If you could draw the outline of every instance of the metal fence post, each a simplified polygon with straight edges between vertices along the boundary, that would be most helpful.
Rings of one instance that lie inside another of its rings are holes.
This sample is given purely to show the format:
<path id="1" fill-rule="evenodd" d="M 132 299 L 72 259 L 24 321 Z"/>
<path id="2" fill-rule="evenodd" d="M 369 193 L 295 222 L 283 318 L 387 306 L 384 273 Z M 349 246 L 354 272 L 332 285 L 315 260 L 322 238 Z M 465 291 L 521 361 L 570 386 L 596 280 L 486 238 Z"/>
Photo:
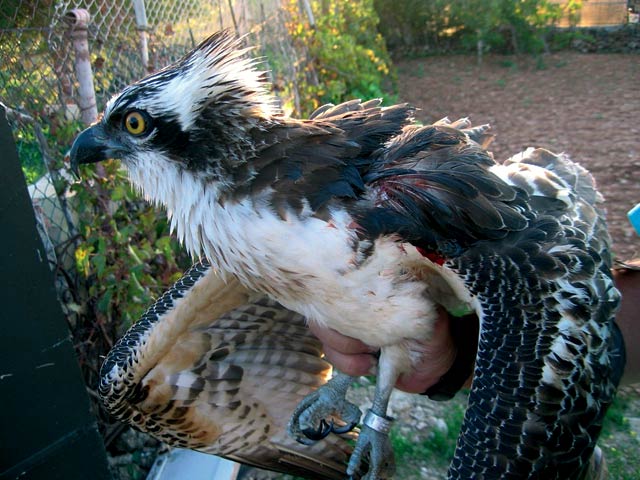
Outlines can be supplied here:
<path id="1" fill-rule="evenodd" d="M 74 9 L 66 13 L 65 17 L 65 21 L 71 29 L 71 34 L 75 55 L 75 65 L 76 73 L 79 83 L 79 92 L 78 101 L 81 113 L 81 118 L 84 124 L 88 125 L 96 121 L 98 115 L 97 108 L 91 63 L 88 44 L 88 26 L 91 18 L 89 12 L 84 9 Z"/>
<path id="2" fill-rule="evenodd" d="M 138 31 L 140 39 L 140 51 L 143 65 L 145 70 L 149 70 L 148 36 L 148 23 L 146 13 L 144 0 L 134 0 L 133 2 L 136 20 L 136 27 Z"/>

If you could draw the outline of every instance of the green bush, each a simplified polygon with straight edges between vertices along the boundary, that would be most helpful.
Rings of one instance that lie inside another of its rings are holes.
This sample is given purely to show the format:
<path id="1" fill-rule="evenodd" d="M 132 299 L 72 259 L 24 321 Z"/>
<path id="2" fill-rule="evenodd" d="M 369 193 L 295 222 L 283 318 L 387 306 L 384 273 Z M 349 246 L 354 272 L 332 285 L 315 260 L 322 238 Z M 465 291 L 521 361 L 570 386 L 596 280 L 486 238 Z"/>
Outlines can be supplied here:
<path id="1" fill-rule="evenodd" d="M 131 188 L 124 172 L 118 162 L 111 161 L 95 166 L 82 167 L 84 180 L 71 186 L 74 193 L 73 204 L 79 216 L 80 222 L 79 227 L 83 240 L 76 250 L 75 255 L 77 269 L 86 280 L 91 316 L 95 316 L 102 324 L 117 326 L 118 335 L 123 333 L 168 286 L 178 279 L 190 263 L 190 259 L 170 234 L 166 215 L 144 201 Z"/>
<path id="2" fill-rule="evenodd" d="M 550 30 L 565 14 L 572 22 L 576 22 L 583 0 L 570 0 L 562 5 L 548 0 L 410 0 L 406 2 L 399 2 L 391 0 L 375 0 L 375 7 L 381 21 L 380 28 L 390 48 L 413 52 L 434 52 L 446 50 L 477 51 L 479 44 L 486 50 L 502 53 L 530 53 L 537 54 L 548 48 L 547 37 Z"/>
<path id="3" fill-rule="evenodd" d="M 449 50 L 453 48 L 453 44 L 459 40 L 456 35 L 462 24 L 458 16 L 459 9 L 452 0 L 408 0 L 404 1 L 390 0 L 375 0 L 374 5 L 380 21 L 379 29 L 390 49 L 410 52 L 415 50 L 420 52 Z"/>
<path id="4" fill-rule="evenodd" d="M 321 105 L 327 103 L 338 103 L 347 99 L 355 98 L 368 99 L 380 97 L 389 99 L 395 91 L 396 75 L 387 52 L 384 40 L 377 29 L 379 20 L 373 5 L 373 0 L 355 0 L 347 2 L 339 0 L 328 0 L 311 2 L 315 23 L 313 27 L 309 20 L 300 10 L 298 0 L 289 0 L 287 8 L 292 20 L 287 26 L 295 44 L 306 47 L 309 53 L 304 66 L 298 69 L 296 81 L 301 97 L 299 115 L 307 115 Z"/>

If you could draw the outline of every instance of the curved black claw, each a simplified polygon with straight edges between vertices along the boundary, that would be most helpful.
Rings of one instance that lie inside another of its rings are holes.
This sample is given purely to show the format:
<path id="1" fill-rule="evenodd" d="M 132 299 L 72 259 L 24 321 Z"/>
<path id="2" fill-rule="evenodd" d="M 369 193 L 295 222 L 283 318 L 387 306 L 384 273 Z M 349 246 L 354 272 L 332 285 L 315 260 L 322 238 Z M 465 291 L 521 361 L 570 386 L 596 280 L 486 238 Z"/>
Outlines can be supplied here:
<path id="1" fill-rule="evenodd" d="M 358 422 L 352 422 L 341 427 L 336 427 L 333 422 L 332 420 L 331 422 L 331 431 L 336 434 L 343 434 L 352 431 L 358 424 Z"/>
<path id="2" fill-rule="evenodd" d="M 323 419 L 320 420 L 320 426 L 316 429 L 311 428 L 307 428 L 300 431 L 309 439 L 316 441 L 324 438 L 328 436 L 333 430 L 334 425 L 332 420 L 329 424 Z"/>

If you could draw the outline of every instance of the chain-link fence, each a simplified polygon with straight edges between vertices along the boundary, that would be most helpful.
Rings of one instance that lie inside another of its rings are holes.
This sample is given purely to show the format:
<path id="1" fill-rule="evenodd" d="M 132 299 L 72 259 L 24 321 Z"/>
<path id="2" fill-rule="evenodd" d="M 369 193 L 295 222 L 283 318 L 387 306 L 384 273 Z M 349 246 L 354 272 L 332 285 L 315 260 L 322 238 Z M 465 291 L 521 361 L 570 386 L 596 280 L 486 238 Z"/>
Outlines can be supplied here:
<path id="1" fill-rule="evenodd" d="M 286 28 L 287 10 L 280 8 L 282 0 L 162 0 L 158 1 L 130 0 L 126 1 L 112 0 L 0 0 L 0 101 L 8 107 L 9 117 L 43 238 L 47 247 L 47 257 L 57 274 L 61 295 L 69 295 L 69 289 L 62 287 L 72 281 L 78 287 L 74 274 L 74 244 L 79 240 L 72 209 L 68 208 L 67 192 L 70 179 L 63 158 L 75 135 L 87 120 L 86 107 L 82 102 L 74 65 L 78 55 L 73 46 L 82 8 L 91 16 L 86 26 L 95 89 L 94 112 L 102 110 L 107 100 L 129 83 L 176 60 L 211 33 L 224 28 L 234 29 L 238 35 L 248 35 L 245 42 L 262 46 L 254 54 L 270 58 L 270 72 L 277 94 L 282 85 L 288 84 L 287 93 L 293 110 L 300 108 L 295 82 L 296 71 L 305 52 L 293 45 Z M 72 300 L 63 298 L 63 304 L 73 304 Z"/>

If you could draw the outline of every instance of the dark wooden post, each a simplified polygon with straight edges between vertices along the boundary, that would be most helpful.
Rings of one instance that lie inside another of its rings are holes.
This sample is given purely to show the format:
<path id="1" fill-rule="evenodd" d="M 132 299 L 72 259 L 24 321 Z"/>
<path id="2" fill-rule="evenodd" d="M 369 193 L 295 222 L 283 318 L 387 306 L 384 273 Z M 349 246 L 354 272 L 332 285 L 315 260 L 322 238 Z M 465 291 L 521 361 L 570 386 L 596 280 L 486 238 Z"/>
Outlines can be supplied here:
<path id="1" fill-rule="evenodd" d="M 47 263 L 47 255 L 37 232 L 35 218 L 4 108 L 0 103 L 0 149 L 2 156 L 0 179 L 0 479 L 100 480 L 109 478 L 105 453 L 75 355 L 70 334 L 54 289 L 53 275 Z"/>

